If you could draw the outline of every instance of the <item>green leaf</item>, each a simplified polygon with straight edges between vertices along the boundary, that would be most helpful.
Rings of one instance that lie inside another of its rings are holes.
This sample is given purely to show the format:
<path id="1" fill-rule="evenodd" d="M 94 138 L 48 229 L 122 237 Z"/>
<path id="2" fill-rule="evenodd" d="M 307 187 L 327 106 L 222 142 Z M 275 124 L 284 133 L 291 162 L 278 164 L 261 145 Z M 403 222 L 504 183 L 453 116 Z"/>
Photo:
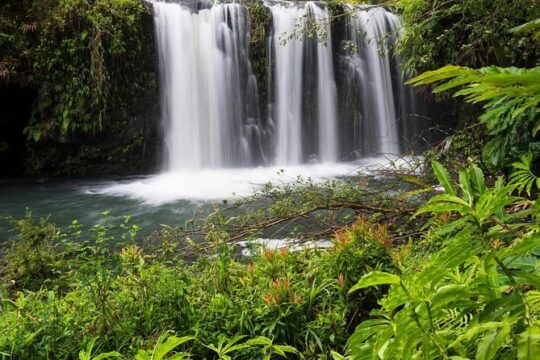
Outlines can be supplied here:
<path id="1" fill-rule="evenodd" d="M 484 322 L 486 323 L 481 323 L 469 327 L 466 332 L 457 337 L 454 341 L 450 346 L 452 347 L 456 344 L 462 343 L 464 341 L 468 341 L 485 332 L 488 331 L 500 329 L 500 328 L 505 326 L 505 323 L 501 322 Z"/>
<path id="2" fill-rule="evenodd" d="M 510 247 L 499 249 L 496 255 L 500 258 L 505 258 L 515 256 L 522 256 L 527 254 L 535 249 L 540 247 L 540 233 L 531 233 L 533 234 L 528 234 L 521 239 L 515 240 Z"/>
<path id="3" fill-rule="evenodd" d="M 457 302 L 461 301 L 470 297 L 470 292 L 468 289 L 468 285 L 458 284 L 450 284 L 441 287 L 437 289 L 431 300 L 431 304 L 432 309 L 442 308 L 446 307 L 448 303 Z"/>
<path id="4" fill-rule="evenodd" d="M 532 272 L 535 268 L 538 261 L 538 258 L 534 256 L 519 256 L 515 257 L 511 257 L 503 260 L 503 262 L 507 268 L 512 269 L 517 269 L 521 270 L 525 272 Z"/>
<path id="5" fill-rule="evenodd" d="M 429 187 L 429 184 L 424 181 L 419 177 L 410 175 L 402 175 L 398 177 L 400 178 L 400 180 L 413 184 L 420 186 L 424 188 Z"/>
<path id="6" fill-rule="evenodd" d="M 275 353 L 284 357 L 287 357 L 287 354 L 297 354 L 299 353 L 297 349 L 291 346 L 287 345 L 273 345 L 272 348 Z"/>
<path id="7" fill-rule="evenodd" d="M 67 132 L 70 123 L 69 114 L 69 110 L 65 109 L 62 113 L 62 129 L 64 133 Z"/>
<path id="8" fill-rule="evenodd" d="M 498 351 L 508 340 L 511 328 L 510 323 L 505 322 L 502 327 L 496 330 L 490 331 L 487 335 L 483 337 L 478 346 L 476 357 L 477 360 L 490 360 L 496 357 Z"/>
<path id="9" fill-rule="evenodd" d="M 469 173 L 468 171 L 460 171 L 459 174 L 459 183 L 464 195 L 466 198 L 469 205 L 472 205 L 472 203 L 475 197 L 472 188 Z"/>
<path id="10" fill-rule="evenodd" d="M 538 290 L 540 290 L 540 277 L 538 274 L 534 273 L 527 272 L 521 271 L 514 271 L 516 272 L 512 272 L 513 276 L 519 280 L 520 280 L 519 283 L 523 283 L 532 285 Z"/>
<path id="11" fill-rule="evenodd" d="M 272 344 L 272 340 L 266 337 L 261 336 L 249 340 L 244 343 L 248 345 L 250 346 L 263 345 L 270 345 Z"/>
<path id="12" fill-rule="evenodd" d="M 494 322 L 500 319 L 507 314 L 509 314 L 512 316 L 521 316 L 524 312 L 524 306 L 521 297 L 516 293 L 510 295 L 506 295 L 501 298 L 495 299 L 487 304 L 479 315 L 479 319 L 480 323 Z"/>
<path id="13" fill-rule="evenodd" d="M 505 159 L 505 155 L 507 152 L 506 139 L 501 136 L 497 136 L 489 141 L 485 144 L 482 150 L 482 159 L 486 165 L 487 164 L 489 168 L 495 169 L 500 168 L 503 164 Z"/>
<path id="14" fill-rule="evenodd" d="M 518 351 L 517 356 L 518 360 L 535 360 L 540 352 L 540 329 L 536 326 L 532 326 L 519 335 L 518 340 Z"/>
<path id="15" fill-rule="evenodd" d="M 32 139 L 33 137 L 34 142 L 38 142 L 40 139 L 42 134 L 41 131 L 37 130 L 33 130 L 31 133 L 32 135 Z"/>
<path id="16" fill-rule="evenodd" d="M 101 360 L 115 358 L 122 358 L 123 356 L 119 353 L 115 351 L 111 351 L 113 352 L 102 353 L 98 355 L 92 357 L 91 360 Z"/>
<path id="17" fill-rule="evenodd" d="M 365 275 L 359 280 L 357 284 L 352 287 L 349 291 L 349 293 L 368 287 L 380 285 L 396 284 L 400 284 L 400 277 L 397 275 L 389 273 L 378 271 L 374 271 Z"/>
<path id="18" fill-rule="evenodd" d="M 450 176 L 448 172 L 444 167 L 443 165 L 436 161 L 432 161 L 432 166 L 434 173 L 438 180 L 441 186 L 445 189 L 446 193 L 452 195 L 456 195 L 456 191 L 452 183 L 452 181 Z"/>
<path id="19" fill-rule="evenodd" d="M 516 33 L 520 33 L 525 32 L 532 30 L 540 29 L 540 19 L 536 19 L 511 29 L 510 28 L 510 32 Z"/>
<path id="20" fill-rule="evenodd" d="M 180 337 L 172 336 L 168 336 L 165 342 L 158 343 L 153 353 L 152 359 L 157 360 L 165 359 L 164 358 L 167 354 L 180 345 L 188 341 L 196 339 L 191 336 Z"/>

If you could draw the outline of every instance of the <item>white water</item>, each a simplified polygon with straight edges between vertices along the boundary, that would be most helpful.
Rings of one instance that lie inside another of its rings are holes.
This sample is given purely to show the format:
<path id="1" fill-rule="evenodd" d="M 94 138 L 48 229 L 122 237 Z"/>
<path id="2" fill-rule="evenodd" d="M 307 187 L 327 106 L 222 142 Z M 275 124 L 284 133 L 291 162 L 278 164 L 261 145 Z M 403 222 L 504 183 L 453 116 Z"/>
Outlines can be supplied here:
<path id="1" fill-rule="evenodd" d="M 184 199 L 204 201 L 235 198 L 252 195 L 263 185 L 270 182 L 276 184 L 284 184 L 296 182 L 299 177 L 306 179 L 311 178 L 315 183 L 341 176 L 353 176 L 357 174 L 358 165 L 350 164 L 333 164 L 331 165 L 304 165 L 284 167 L 265 167 L 226 169 L 203 169 L 196 171 L 189 170 L 174 172 L 169 172 L 126 183 L 115 183 L 92 189 L 91 192 L 97 194 L 126 197 L 139 200 L 149 204 L 159 205 L 173 202 Z"/>
<path id="2" fill-rule="evenodd" d="M 387 36 L 394 36 L 400 19 L 382 8 L 372 8 L 372 9 L 354 12 L 348 19 L 350 39 L 356 47 L 356 51 L 351 60 L 353 76 L 361 78 L 362 98 L 364 113 L 361 138 L 370 144 L 368 149 L 364 148 L 364 152 L 375 154 L 400 154 L 400 141 L 397 120 L 395 98 L 392 80 L 392 68 L 388 48 Z M 349 4 L 348 9 L 352 12 L 355 8 Z M 351 81 L 350 86 L 359 86 Z"/>
<path id="3" fill-rule="evenodd" d="M 293 3 L 281 3 L 270 5 L 273 22 L 273 29 L 272 48 L 275 55 L 275 83 L 270 85 L 275 87 L 275 118 L 277 122 L 276 157 L 276 164 L 299 164 L 305 162 L 308 155 L 316 155 L 321 162 L 336 162 L 338 158 L 337 113 L 336 99 L 337 95 L 332 57 L 331 30 L 329 22 L 330 15 L 326 7 L 322 7 L 314 2 L 309 2 L 300 5 Z M 304 48 L 313 44 L 316 48 L 314 61 L 317 69 L 317 88 L 316 92 L 318 139 L 310 139 L 306 137 L 302 124 L 304 116 L 302 106 L 305 101 L 303 72 L 305 64 Z M 318 42 L 313 40 L 309 41 L 302 33 L 305 28 L 305 21 L 315 21 L 320 27 L 326 38 Z M 303 154 L 303 148 L 304 142 L 317 141 L 318 154 Z"/>
<path id="4" fill-rule="evenodd" d="M 295 31 L 298 22 L 305 14 L 305 9 L 299 7 L 280 4 L 271 7 L 274 34 L 272 44 L 275 56 L 276 78 L 274 86 L 276 87 L 275 116 L 277 123 L 276 156 L 276 164 L 300 164 L 303 159 L 301 138 L 302 134 L 302 76 L 303 44 L 302 40 L 294 36 L 290 38 L 291 33 Z"/>
<path id="5" fill-rule="evenodd" d="M 318 25 L 323 29 L 325 39 L 321 39 L 317 44 L 317 72 L 318 87 L 317 91 L 318 97 L 318 119 L 320 160 L 324 162 L 334 162 L 338 161 L 337 113 L 337 108 L 336 104 L 337 94 L 336 86 L 334 78 L 334 70 L 332 56 L 332 49 L 330 21 L 330 15 L 326 7 L 322 8 L 309 1 L 306 6 Z"/>
<path id="6" fill-rule="evenodd" d="M 360 174 L 371 174 L 382 169 L 406 169 L 411 170 L 411 164 L 416 163 L 407 159 L 390 158 L 366 158 L 357 163 L 345 163 L 323 164 L 276 167 L 263 167 L 228 169 L 216 169 L 188 170 L 176 172 L 169 172 L 132 181 L 104 184 L 87 189 L 87 193 L 131 198 L 152 205 L 161 205 L 183 200 L 208 201 L 239 198 L 251 195 L 260 190 L 263 185 L 270 183 L 277 185 L 296 183 L 300 180 L 318 183 L 341 177 L 352 177 Z"/>
<path id="7" fill-rule="evenodd" d="M 325 6 L 317 3 L 275 3 L 267 5 L 271 11 L 273 32 L 268 51 L 272 54 L 268 66 L 273 72 L 269 82 L 269 93 L 273 94 L 273 103 L 268 104 L 269 118 L 276 120 L 277 130 L 274 135 L 272 119 L 264 127 L 258 118 L 258 102 L 257 83 L 249 62 L 249 35 L 245 8 L 238 4 L 221 4 L 201 9 L 178 3 L 154 2 L 162 84 L 165 145 L 165 173 L 129 182 L 113 183 L 93 189 L 91 193 L 126 197 L 157 205 L 176 202 L 181 199 L 198 200 L 214 200 L 254 194 L 265 182 L 288 183 L 296 181 L 299 176 L 318 182 L 336 177 L 356 175 L 358 169 L 371 165 L 388 163 L 385 159 L 363 158 L 360 164 L 337 163 L 343 155 L 345 142 L 354 143 L 354 150 L 362 148 L 364 157 L 383 153 L 396 154 L 400 151 L 399 133 L 395 123 L 397 111 L 392 86 L 392 58 L 378 50 L 379 41 L 388 31 L 395 30 L 398 18 L 382 9 L 363 11 L 348 19 L 348 36 L 358 47 L 355 53 L 350 55 L 346 64 L 345 101 L 362 103 L 361 131 L 345 131 L 339 127 L 338 104 L 331 30 L 327 21 L 329 14 Z M 303 29 L 307 17 L 322 26 L 325 37 L 320 43 L 303 36 L 289 36 Z M 267 163 L 256 160 L 275 158 L 273 167 L 245 167 Z M 321 163 L 314 165 L 304 165 L 314 154 Z M 271 149 L 264 146 L 263 134 L 270 134 Z M 313 95 L 314 99 L 306 99 L 305 91 Z M 195 2 L 196 7 L 206 4 Z M 388 47 L 383 40 L 383 50 Z M 404 92 L 401 86 L 396 92 Z M 357 120 L 353 118 L 355 129 Z"/>
<path id="8" fill-rule="evenodd" d="M 177 3 L 154 2 L 156 31 L 158 43 L 162 86 L 162 100 L 165 143 L 165 171 L 176 171 L 188 169 L 213 168 L 236 165 L 245 165 L 249 163 L 250 153 L 249 145 L 244 135 L 244 119 L 247 79 L 250 75 L 247 48 L 248 44 L 245 8 L 238 4 L 223 4 L 193 11 L 188 6 Z"/>

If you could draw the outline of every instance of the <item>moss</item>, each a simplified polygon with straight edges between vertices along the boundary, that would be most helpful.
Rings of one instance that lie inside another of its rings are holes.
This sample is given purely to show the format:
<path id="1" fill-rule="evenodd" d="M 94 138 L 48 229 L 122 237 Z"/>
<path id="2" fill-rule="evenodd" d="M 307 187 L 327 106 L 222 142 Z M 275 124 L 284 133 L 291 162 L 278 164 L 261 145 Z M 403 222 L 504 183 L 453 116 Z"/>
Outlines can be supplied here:
<path id="1" fill-rule="evenodd" d="M 249 15 L 251 63 L 257 78 L 260 98 L 261 110 L 267 109 L 262 105 L 266 104 L 268 81 L 268 75 L 267 70 L 268 58 L 266 42 L 271 28 L 272 18 L 270 10 L 263 5 L 263 3 L 257 0 L 244 0 L 243 3 L 246 7 Z"/>
<path id="2" fill-rule="evenodd" d="M 141 162 L 135 154 L 142 151 L 138 149 L 122 158 L 113 158 L 104 164 L 97 164 L 98 159 L 109 158 L 103 151 L 116 152 L 116 147 L 134 149 L 135 139 L 141 137 L 157 114 L 156 65 L 153 24 L 150 5 L 140 0 L 49 0 L 23 1 L 7 0 L 7 5 L 0 8 L 0 54 L 1 82 L 17 85 L 28 84 L 37 90 L 37 96 L 32 107 L 32 115 L 24 131 L 27 138 L 28 156 L 26 160 L 27 173 L 47 175 L 70 175 L 88 172 L 93 174 L 92 167 L 107 168 L 106 173 L 125 173 L 125 159 Z M 80 167 L 88 169 L 79 169 L 71 160 L 88 158 L 88 162 L 81 161 Z M 94 150 L 90 153 L 85 150 L 89 143 Z"/>

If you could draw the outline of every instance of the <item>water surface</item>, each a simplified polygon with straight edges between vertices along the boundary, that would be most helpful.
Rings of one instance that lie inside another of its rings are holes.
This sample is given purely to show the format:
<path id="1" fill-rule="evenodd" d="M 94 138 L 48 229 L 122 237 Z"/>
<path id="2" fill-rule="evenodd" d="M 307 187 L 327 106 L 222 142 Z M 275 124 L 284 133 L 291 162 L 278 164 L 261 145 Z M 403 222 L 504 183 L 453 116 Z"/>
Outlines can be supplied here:
<path id="1" fill-rule="evenodd" d="M 338 177 L 355 176 L 359 168 L 375 164 L 377 160 L 371 159 L 359 164 L 323 164 L 288 167 L 267 167 L 236 169 L 209 169 L 197 171 L 187 171 L 171 172 L 151 176 L 99 179 L 0 179 L 0 217 L 9 216 L 20 218 L 25 216 L 26 211 L 31 211 L 35 218 L 50 216 L 51 221 L 61 227 L 67 227 L 74 219 L 90 227 L 104 217 L 103 212 L 108 210 L 113 221 L 120 223 L 126 215 L 132 216 L 132 222 L 142 227 L 142 233 L 147 234 L 160 228 L 162 224 L 173 225 L 181 225 L 193 216 L 194 212 L 201 209 L 209 209 L 215 204 L 220 204 L 227 200 L 250 196 L 266 183 L 282 184 L 294 182 L 300 177 L 318 182 Z M 0 243 L 10 237 L 8 224 L 4 220 L 0 224 Z"/>

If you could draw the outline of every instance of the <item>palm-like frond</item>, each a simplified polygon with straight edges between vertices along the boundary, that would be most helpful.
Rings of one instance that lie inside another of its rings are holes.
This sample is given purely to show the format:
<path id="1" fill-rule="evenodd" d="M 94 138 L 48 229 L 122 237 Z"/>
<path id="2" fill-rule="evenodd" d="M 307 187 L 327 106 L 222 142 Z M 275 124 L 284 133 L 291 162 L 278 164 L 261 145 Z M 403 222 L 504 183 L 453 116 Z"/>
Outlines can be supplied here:
<path id="1" fill-rule="evenodd" d="M 493 132 L 498 133 L 504 130 L 520 120 L 523 115 L 537 117 L 540 100 L 540 67 L 530 69 L 490 67 L 482 68 L 477 70 L 463 67 L 449 65 L 440 69 L 424 73 L 410 80 L 409 84 L 417 85 L 438 84 L 434 89 L 435 93 L 451 90 L 461 87 L 453 96 L 463 96 L 467 102 L 472 103 L 485 102 L 485 112 L 480 118 Z M 539 126 L 535 126 L 535 133 Z"/>

